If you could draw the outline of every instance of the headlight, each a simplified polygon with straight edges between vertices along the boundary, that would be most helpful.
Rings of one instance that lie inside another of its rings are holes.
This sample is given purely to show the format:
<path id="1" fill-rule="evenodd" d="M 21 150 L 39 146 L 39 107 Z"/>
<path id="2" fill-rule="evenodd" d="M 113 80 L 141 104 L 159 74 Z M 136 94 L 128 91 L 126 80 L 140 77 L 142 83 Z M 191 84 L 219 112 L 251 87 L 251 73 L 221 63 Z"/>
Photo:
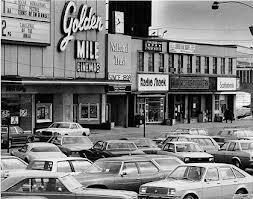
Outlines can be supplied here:
<path id="1" fill-rule="evenodd" d="M 174 188 L 169 188 L 168 191 L 167 195 L 175 195 L 176 191 Z"/>
<path id="2" fill-rule="evenodd" d="M 209 162 L 214 162 L 214 158 L 212 156 L 210 159 L 209 157 Z"/>
<path id="3" fill-rule="evenodd" d="M 147 187 L 140 187 L 139 193 L 141 194 L 145 194 L 147 189 Z"/>
<path id="4" fill-rule="evenodd" d="M 190 160 L 190 158 L 186 157 L 185 159 L 184 157 L 184 162 L 189 162 Z"/>

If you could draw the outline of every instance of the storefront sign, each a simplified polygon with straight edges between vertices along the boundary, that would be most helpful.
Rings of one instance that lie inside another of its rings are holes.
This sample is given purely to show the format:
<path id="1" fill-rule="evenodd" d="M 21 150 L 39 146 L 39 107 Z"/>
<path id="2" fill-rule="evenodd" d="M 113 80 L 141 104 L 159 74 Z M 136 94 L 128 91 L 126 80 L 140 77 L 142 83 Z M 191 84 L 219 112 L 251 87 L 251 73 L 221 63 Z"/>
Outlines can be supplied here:
<path id="1" fill-rule="evenodd" d="M 177 53 L 190 54 L 194 54 L 195 52 L 196 45 L 192 44 L 178 43 L 173 42 L 169 42 L 169 46 L 168 48 L 170 53 Z"/>
<path id="2" fill-rule="evenodd" d="M 102 18 L 99 16 L 95 15 L 95 13 L 93 13 L 93 8 L 83 4 L 80 7 L 78 12 L 77 8 L 76 3 L 72 1 L 68 1 L 65 5 L 62 13 L 61 26 L 62 33 L 64 37 L 60 39 L 58 47 L 60 51 L 64 51 L 69 42 L 74 39 L 74 34 L 80 31 L 86 31 L 93 30 L 100 31 L 103 29 Z M 75 15 L 77 17 L 72 17 Z"/>
<path id="3" fill-rule="evenodd" d="M 120 81 L 131 81 L 131 38 L 130 36 L 113 34 L 109 34 L 107 35 L 108 39 L 108 44 L 107 42 L 108 48 L 107 54 L 108 60 L 108 78 L 109 80 Z"/>
<path id="4" fill-rule="evenodd" d="M 191 90 L 200 89 L 209 89 L 209 78 L 207 77 L 171 77 L 171 89 L 178 89 L 182 90 L 186 89 L 188 90 L 193 89 Z"/>
<path id="5" fill-rule="evenodd" d="M 1 7 L 2 7 L 1 11 L 1 15 L 16 18 L 29 19 L 37 21 L 50 21 L 50 0 L 4 0 L 2 1 L 1 2 Z"/>
<path id="6" fill-rule="evenodd" d="M 237 85 L 237 78 L 230 78 L 222 77 L 218 77 L 217 80 L 217 91 L 228 91 L 237 90 L 238 86 Z"/>
<path id="7" fill-rule="evenodd" d="M 162 42 L 156 41 L 150 41 L 144 40 L 143 43 L 143 51 L 149 51 L 162 52 Z"/>
<path id="8" fill-rule="evenodd" d="M 109 73 L 108 76 L 108 80 L 119 81 L 131 81 L 131 76 L 133 75 L 129 74 L 121 74 L 113 73 Z"/>
<path id="9" fill-rule="evenodd" d="M 2 33 L 1 35 L 3 40 L 13 41 L 30 42 L 37 43 L 50 44 L 50 23 L 46 22 L 36 21 L 27 20 L 23 19 L 11 18 L 1 16 L 2 29 Z"/>
<path id="10" fill-rule="evenodd" d="M 169 77 L 168 75 L 144 74 L 138 74 L 138 91 L 168 91 L 169 87 Z"/>
<path id="11" fill-rule="evenodd" d="M 116 93 L 121 92 L 119 93 L 124 92 L 122 93 L 127 92 L 131 92 L 131 86 L 121 85 L 115 85 L 113 86 L 109 86 L 108 91 L 110 93 Z"/>

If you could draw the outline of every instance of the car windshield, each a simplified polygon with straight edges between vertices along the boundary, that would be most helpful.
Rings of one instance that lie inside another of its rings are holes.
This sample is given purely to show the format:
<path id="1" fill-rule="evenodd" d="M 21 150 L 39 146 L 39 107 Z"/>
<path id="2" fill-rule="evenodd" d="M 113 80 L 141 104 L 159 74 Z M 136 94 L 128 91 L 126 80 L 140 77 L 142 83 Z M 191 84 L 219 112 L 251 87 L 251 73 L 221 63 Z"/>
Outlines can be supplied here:
<path id="1" fill-rule="evenodd" d="M 94 164 L 89 167 L 86 171 L 86 173 L 103 173 L 114 174 L 118 174 L 120 170 L 122 162 L 121 164 L 121 162 L 111 161 L 96 161 Z"/>
<path id="2" fill-rule="evenodd" d="M 31 149 L 31 152 L 60 152 L 59 148 L 58 147 L 46 146 L 38 146 L 40 147 L 35 147 Z"/>
<path id="3" fill-rule="evenodd" d="M 121 142 L 117 143 L 109 143 L 107 146 L 107 150 L 136 150 L 137 148 L 135 144 L 130 142 Z"/>
<path id="4" fill-rule="evenodd" d="M 66 176 L 60 178 L 62 182 L 66 187 L 67 189 L 71 191 L 72 190 L 74 190 L 79 189 L 83 187 L 82 184 L 79 183 L 74 177 L 70 175 L 66 175 Z"/>
<path id="5" fill-rule="evenodd" d="M 241 146 L 242 150 L 253 150 L 253 142 L 251 143 L 241 143 Z"/>
<path id="6" fill-rule="evenodd" d="M 77 137 L 72 136 L 74 137 L 63 137 L 63 144 L 82 144 L 86 146 L 86 145 L 90 145 L 91 147 L 93 146 L 89 138 L 88 138 L 84 136 L 80 137 L 81 136 L 75 136 Z"/>
<path id="7" fill-rule="evenodd" d="M 49 128 L 70 128 L 70 123 L 54 123 L 50 125 Z"/>
<path id="8" fill-rule="evenodd" d="M 196 166 L 179 166 L 171 172 L 167 178 L 168 179 L 186 180 L 199 181 L 201 180 L 205 171 L 205 168 Z"/>
<path id="9" fill-rule="evenodd" d="M 27 169 L 30 170 L 42 170 L 51 171 L 53 166 L 53 162 L 51 161 L 34 161 L 28 165 Z"/>
<path id="10" fill-rule="evenodd" d="M 179 143 L 181 144 L 176 144 L 176 152 L 201 152 L 202 150 L 197 144 L 193 143 Z"/>
<path id="11" fill-rule="evenodd" d="M 26 169 L 27 165 L 28 164 L 23 163 L 23 162 L 15 158 L 2 158 L 1 161 L 1 163 L 3 170 L 10 170 L 23 169 L 21 170 Z"/>
<path id="12" fill-rule="evenodd" d="M 136 144 L 137 147 L 156 147 L 155 141 L 154 143 L 152 140 L 146 139 L 137 139 L 132 141 Z"/>

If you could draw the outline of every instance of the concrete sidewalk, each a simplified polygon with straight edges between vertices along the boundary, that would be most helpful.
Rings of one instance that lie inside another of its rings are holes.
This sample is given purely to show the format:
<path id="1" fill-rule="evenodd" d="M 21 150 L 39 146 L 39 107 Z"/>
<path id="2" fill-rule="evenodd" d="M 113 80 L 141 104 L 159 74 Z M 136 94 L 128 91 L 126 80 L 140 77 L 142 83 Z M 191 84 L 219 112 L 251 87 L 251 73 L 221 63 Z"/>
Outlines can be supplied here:
<path id="1" fill-rule="evenodd" d="M 164 125 L 146 125 L 146 128 L 145 133 L 146 137 L 152 138 L 161 134 L 161 132 L 164 132 L 172 130 L 179 128 L 204 128 L 208 131 L 209 135 L 214 135 L 224 128 L 228 127 L 232 127 L 251 128 L 253 131 L 253 118 L 250 117 L 250 118 L 233 121 L 232 123 L 228 122 L 229 123 L 223 122 L 224 123 L 214 122 L 205 123 L 183 124 L 176 124 L 172 126 Z M 122 138 L 133 137 L 143 137 L 144 133 L 144 130 L 143 125 L 138 128 L 139 127 L 133 127 L 125 128 L 117 127 L 113 128 L 110 130 L 99 130 L 95 129 L 91 131 L 90 139 L 94 142 L 100 140 L 118 139 Z"/>

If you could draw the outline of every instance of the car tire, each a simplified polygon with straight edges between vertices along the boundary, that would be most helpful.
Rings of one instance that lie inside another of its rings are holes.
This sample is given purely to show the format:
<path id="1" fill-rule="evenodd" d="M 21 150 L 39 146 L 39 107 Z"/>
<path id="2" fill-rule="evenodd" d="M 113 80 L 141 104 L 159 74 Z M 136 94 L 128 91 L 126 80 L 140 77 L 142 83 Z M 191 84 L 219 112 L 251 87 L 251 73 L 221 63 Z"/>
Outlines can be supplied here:
<path id="1" fill-rule="evenodd" d="M 235 166 L 241 169 L 243 169 L 242 165 L 241 164 L 238 160 L 234 160 L 233 162 Z"/>
<path id="2" fill-rule="evenodd" d="M 248 193 L 247 190 L 243 189 L 238 189 L 240 190 L 237 190 L 235 194 L 239 194 L 237 195 L 242 194 L 247 194 Z"/>
<path id="3" fill-rule="evenodd" d="M 191 194 L 187 194 L 183 199 L 197 199 L 197 197 L 196 197 Z"/>

